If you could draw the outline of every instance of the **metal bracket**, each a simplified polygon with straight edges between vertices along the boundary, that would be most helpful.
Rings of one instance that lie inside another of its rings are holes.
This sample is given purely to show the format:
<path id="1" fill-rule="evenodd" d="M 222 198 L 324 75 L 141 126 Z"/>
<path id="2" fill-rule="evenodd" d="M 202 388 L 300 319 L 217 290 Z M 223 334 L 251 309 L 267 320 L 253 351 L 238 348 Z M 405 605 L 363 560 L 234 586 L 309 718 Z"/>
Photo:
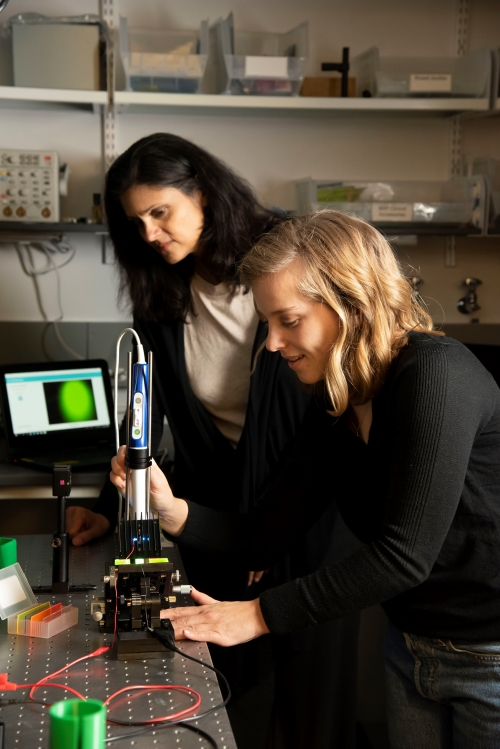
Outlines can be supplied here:
<path id="1" fill-rule="evenodd" d="M 468 49 L 469 31 L 469 0 L 458 0 L 456 33 L 456 56 L 462 56 L 467 53 Z"/>
<path id="2" fill-rule="evenodd" d="M 114 37 L 116 25 L 116 5 L 114 0 L 100 0 L 100 17 L 106 24 L 109 31 L 107 47 L 107 82 L 108 104 L 103 108 L 102 117 L 102 141 L 103 169 L 105 173 L 109 167 L 113 163 L 116 154 L 115 139 L 114 101 L 115 83 L 115 52 Z"/>
<path id="3" fill-rule="evenodd" d="M 456 267 L 456 236 L 446 236 L 445 255 L 445 261 L 444 263 L 445 267 Z"/>
<path id="4" fill-rule="evenodd" d="M 450 177 L 457 177 L 461 176 L 463 172 L 462 139 L 462 119 L 461 115 L 455 115 L 451 118 L 450 135 Z M 467 53 L 468 49 L 469 29 L 469 0 L 457 0 L 457 15 L 455 45 L 456 56 L 462 56 Z M 444 267 L 456 267 L 456 237 L 450 236 L 446 238 L 445 257 Z"/>
<path id="5" fill-rule="evenodd" d="M 106 106 L 102 108 L 101 117 L 101 137 L 102 171 L 103 178 L 116 157 L 116 139 L 114 103 L 115 81 L 115 50 L 114 39 L 116 24 L 116 16 L 117 4 L 112 0 L 100 0 L 100 17 L 107 25 L 109 32 L 107 43 L 107 82 L 108 102 Z M 101 239 L 102 243 L 102 264 L 112 264 L 114 260 L 110 241 L 108 236 L 103 235 Z"/>

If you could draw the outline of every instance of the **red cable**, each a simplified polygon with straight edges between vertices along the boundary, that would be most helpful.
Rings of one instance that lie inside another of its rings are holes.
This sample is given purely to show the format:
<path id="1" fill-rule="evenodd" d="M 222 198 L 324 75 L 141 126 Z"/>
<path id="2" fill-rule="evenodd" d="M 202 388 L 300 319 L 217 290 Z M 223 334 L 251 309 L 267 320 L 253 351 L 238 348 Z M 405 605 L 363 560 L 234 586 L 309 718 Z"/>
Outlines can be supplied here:
<path id="1" fill-rule="evenodd" d="M 34 699 L 33 695 L 35 691 L 35 689 L 41 686 L 50 679 L 55 677 L 68 669 L 77 663 L 90 658 L 100 656 L 109 650 L 109 646 L 103 646 L 89 654 L 81 657 L 63 667 L 57 671 L 44 677 L 34 685 L 30 685 L 32 688 L 29 695 L 30 699 Z M 85 699 L 85 698 L 77 693 L 77 696 L 81 697 L 81 699 Z M 68 691 L 74 691 L 68 687 Z"/>
<path id="2" fill-rule="evenodd" d="M 15 691 L 24 689 L 28 688 L 32 688 L 32 692 L 41 685 L 39 683 L 33 684 L 24 684 L 20 685 L 11 683 L 6 683 L 8 684 L 2 685 L 2 691 Z M 72 688 L 68 686 L 57 684 L 47 684 L 44 686 L 51 688 L 59 688 L 67 691 L 72 693 L 78 698 L 82 700 L 86 700 L 86 698 L 78 692 Z M 33 699 L 33 698 L 30 691 L 30 698 Z"/>
<path id="3" fill-rule="evenodd" d="M 2 683 L 0 691 L 13 691 L 19 689 L 30 688 L 29 699 L 34 699 L 34 691 L 42 686 L 58 688 L 65 690 L 73 694 L 82 701 L 87 699 L 73 688 L 64 685 L 54 684 L 46 684 L 46 682 L 60 674 L 79 662 L 102 655 L 111 648 L 107 646 L 102 646 L 91 653 L 75 660 L 58 670 L 44 677 L 34 684 L 20 685 L 10 684 L 6 681 Z M 189 694 L 196 697 L 196 702 L 183 710 L 171 715 L 142 721 L 143 724 L 166 722 L 177 719 L 197 709 L 201 703 L 201 695 L 195 690 L 188 687 L 171 685 L 134 685 L 129 687 L 125 687 L 119 690 L 110 696 L 104 701 L 103 705 L 109 705 L 114 698 L 120 694 L 136 690 L 174 690 L 187 692 Z M 117 630 L 117 621 L 118 603 L 116 581 L 115 576 L 115 597 L 116 601 L 114 621 L 114 632 L 113 641 L 111 647 L 113 647 Z M 133 542 L 132 550 L 126 558 L 128 559 L 135 550 L 135 543 Z M 11 689 L 6 689 L 8 685 Z"/>
<path id="4" fill-rule="evenodd" d="M 142 721 L 140 722 L 146 724 L 164 722 L 176 719 L 189 713 L 197 709 L 201 703 L 201 695 L 195 690 L 188 687 L 167 685 L 133 685 L 135 686 L 125 687 L 119 690 L 107 698 L 103 703 L 106 707 L 116 696 L 125 692 L 129 692 L 135 690 L 146 690 L 150 691 L 157 690 L 173 690 L 184 691 L 196 697 L 196 701 L 194 704 L 183 710 L 171 715 Z M 114 719 L 110 718 L 108 719 L 112 721 Z"/>
<path id="5" fill-rule="evenodd" d="M 129 554 L 125 559 L 127 559 L 131 556 L 135 549 L 135 542 L 133 541 L 132 545 L 132 549 L 130 553 Z"/>

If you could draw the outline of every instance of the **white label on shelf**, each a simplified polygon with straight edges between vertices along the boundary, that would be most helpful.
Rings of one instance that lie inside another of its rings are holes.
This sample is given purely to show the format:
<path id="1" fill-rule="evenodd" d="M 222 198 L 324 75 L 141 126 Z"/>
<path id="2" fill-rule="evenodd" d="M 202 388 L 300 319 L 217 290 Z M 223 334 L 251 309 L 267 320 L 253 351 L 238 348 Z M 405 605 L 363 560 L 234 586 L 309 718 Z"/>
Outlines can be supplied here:
<path id="1" fill-rule="evenodd" d="M 413 217 L 413 204 L 397 203 L 374 203 L 372 206 L 372 221 L 392 221 L 396 222 L 403 221 L 411 221 Z"/>
<path id="2" fill-rule="evenodd" d="M 450 93 L 452 89 L 452 74 L 425 74 L 410 74 L 410 85 L 409 89 L 411 93 Z"/>
<path id="3" fill-rule="evenodd" d="M 277 56 L 245 56 L 245 78 L 288 78 L 288 58 Z"/>

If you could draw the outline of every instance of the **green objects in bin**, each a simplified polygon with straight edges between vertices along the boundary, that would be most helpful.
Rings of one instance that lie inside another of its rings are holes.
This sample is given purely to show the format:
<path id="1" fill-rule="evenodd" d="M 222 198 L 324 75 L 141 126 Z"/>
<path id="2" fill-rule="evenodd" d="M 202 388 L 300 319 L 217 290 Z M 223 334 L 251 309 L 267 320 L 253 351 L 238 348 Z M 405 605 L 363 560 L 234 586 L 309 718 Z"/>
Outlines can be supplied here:
<path id="1" fill-rule="evenodd" d="M 50 749 L 104 749 L 106 716 L 106 709 L 103 703 L 94 699 L 82 700 L 74 699 L 57 702 L 49 709 L 50 719 Z"/>
<path id="2" fill-rule="evenodd" d="M 10 538 L 0 537 L 0 569 L 4 568 L 11 565 L 16 564 L 17 560 L 17 543 L 15 539 Z"/>

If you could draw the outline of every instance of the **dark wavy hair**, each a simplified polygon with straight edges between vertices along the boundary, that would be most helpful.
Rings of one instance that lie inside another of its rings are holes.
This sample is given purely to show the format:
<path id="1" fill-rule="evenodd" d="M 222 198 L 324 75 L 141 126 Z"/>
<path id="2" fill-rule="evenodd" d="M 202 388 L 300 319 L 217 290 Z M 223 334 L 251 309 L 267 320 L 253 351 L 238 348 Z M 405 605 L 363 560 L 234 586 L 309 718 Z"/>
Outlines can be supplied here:
<path id="1" fill-rule="evenodd" d="M 142 239 L 137 226 L 126 217 L 120 198 L 131 186 L 140 185 L 173 187 L 190 196 L 199 190 L 205 199 L 204 222 L 200 240 L 200 247 L 210 269 L 219 282 L 238 284 L 238 264 L 258 238 L 284 218 L 278 211 L 268 210 L 259 203 L 250 185 L 219 160 L 198 146 L 176 135 L 157 133 L 139 140 L 116 159 L 106 175 L 104 203 L 110 235 L 121 271 L 121 293 L 128 291 L 135 316 L 144 321 L 160 321 L 184 320 L 190 307 L 189 281 L 194 271 L 194 259 L 192 255 L 171 266 Z"/>

